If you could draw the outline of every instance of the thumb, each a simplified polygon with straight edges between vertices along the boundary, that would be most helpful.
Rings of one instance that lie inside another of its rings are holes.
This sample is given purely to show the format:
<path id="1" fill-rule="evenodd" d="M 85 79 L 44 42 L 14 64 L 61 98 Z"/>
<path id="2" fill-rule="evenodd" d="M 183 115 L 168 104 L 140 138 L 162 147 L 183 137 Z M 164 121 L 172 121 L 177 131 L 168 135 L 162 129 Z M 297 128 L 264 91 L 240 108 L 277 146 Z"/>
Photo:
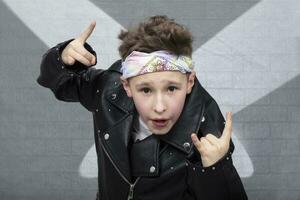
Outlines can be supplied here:
<path id="1" fill-rule="evenodd" d="M 229 141 L 231 137 L 232 133 L 232 114 L 231 112 L 227 112 L 226 115 L 226 121 L 224 129 L 221 137 L 219 138 L 222 140 Z"/>
<path id="2" fill-rule="evenodd" d="M 86 41 L 90 36 L 94 29 L 96 25 L 96 21 L 92 21 L 90 25 L 81 33 L 77 39 L 78 39 L 83 45 Z"/>

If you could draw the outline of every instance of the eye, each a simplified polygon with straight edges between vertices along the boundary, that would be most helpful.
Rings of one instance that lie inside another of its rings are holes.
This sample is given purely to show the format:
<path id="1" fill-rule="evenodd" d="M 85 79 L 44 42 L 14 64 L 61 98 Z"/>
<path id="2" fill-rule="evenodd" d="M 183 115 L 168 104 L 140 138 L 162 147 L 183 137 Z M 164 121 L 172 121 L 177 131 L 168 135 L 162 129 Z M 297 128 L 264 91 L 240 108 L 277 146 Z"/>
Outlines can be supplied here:
<path id="1" fill-rule="evenodd" d="M 144 87 L 146 88 L 141 88 L 140 91 L 146 94 L 150 93 L 151 92 L 150 88 Z"/>
<path id="2" fill-rule="evenodd" d="M 173 86 L 169 86 L 168 89 L 168 91 L 173 92 L 178 89 L 177 87 Z"/>

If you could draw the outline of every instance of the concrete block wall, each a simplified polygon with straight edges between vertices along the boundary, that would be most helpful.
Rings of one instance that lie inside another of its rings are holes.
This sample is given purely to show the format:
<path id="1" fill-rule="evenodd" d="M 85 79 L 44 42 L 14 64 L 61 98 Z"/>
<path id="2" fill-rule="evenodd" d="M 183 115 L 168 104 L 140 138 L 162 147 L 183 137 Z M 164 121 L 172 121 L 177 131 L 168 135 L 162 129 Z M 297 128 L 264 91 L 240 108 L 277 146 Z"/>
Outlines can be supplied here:
<path id="1" fill-rule="evenodd" d="M 46 0 L 42 1 L 0 0 L 0 199 L 94 199 L 97 188 L 92 115 L 77 103 L 68 103 L 57 101 L 50 91 L 37 85 L 36 80 L 39 73 L 39 66 L 42 54 L 50 47 L 61 41 L 74 37 L 94 18 L 97 22 L 97 26 L 89 42 L 98 51 L 98 68 L 106 68 L 118 57 L 117 48 L 117 35 L 122 27 L 126 28 L 151 15 L 165 14 L 188 26 L 195 37 L 193 58 L 196 63 L 197 76 L 202 84 L 218 102 L 224 115 L 228 111 L 234 111 L 234 141 L 237 147 L 233 157 L 250 199 L 299 200 L 300 196 L 300 94 L 300 68 L 299 41 L 300 3 L 296 0 L 247 0 L 155 1 L 103 1 L 81 1 L 77 0 L 55 1 Z"/>

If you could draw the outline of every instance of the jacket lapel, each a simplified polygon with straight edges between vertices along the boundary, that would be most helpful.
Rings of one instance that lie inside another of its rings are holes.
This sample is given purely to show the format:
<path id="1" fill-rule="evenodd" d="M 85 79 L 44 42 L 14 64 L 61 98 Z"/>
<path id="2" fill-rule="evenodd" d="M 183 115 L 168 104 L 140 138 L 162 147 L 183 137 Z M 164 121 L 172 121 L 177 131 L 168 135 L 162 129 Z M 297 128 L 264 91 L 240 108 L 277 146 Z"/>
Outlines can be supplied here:
<path id="1" fill-rule="evenodd" d="M 101 140 L 104 147 L 114 165 L 125 178 L 131 183 L 130 165 L 129 158 L 129 151 L 128 151 L 131 135 L 130 133 L 132 129 L 134 105 L 132 99 L 128 98 L 126 94 L 121 85 L 113 89 L 104 94 L 107 101 L 114 106 L 120 109 L 119 116 L 119 120 L 113 122 L 112 126 L 108 127 L 105 132 L 101 134 Z"/>

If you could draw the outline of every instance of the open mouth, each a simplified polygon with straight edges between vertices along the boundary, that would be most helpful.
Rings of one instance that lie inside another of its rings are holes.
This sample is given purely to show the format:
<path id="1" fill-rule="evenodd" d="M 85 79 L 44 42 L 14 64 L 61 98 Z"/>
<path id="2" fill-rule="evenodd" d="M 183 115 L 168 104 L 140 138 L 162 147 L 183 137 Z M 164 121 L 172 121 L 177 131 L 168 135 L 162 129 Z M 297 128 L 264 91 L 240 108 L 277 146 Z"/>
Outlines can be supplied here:
<path id="1" fill-rule="evenodd" d="M 155 126 L 159 128 L 162 128 L 166 126 L 168 122 L 168 120 L 152 120 L 152 122 L 154 125 Z"/>

